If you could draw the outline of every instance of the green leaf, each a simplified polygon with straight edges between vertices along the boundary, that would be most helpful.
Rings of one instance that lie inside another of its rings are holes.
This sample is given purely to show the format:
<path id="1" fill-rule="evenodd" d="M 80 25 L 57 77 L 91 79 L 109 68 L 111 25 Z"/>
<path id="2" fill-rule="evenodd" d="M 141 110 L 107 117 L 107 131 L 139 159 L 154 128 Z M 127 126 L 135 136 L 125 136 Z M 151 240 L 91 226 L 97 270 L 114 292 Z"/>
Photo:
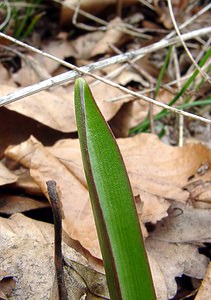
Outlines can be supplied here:
<path id="1" fill-rule="evenodd" d="M 75 106 L 76 118 L 84 168 L 86 176 L 93 212 L 104 263 L 110 295 L 112 300 L 122 299 L 129 300 L 156 300 L 150 271 L 141 231 L 137 213 L 134 202 L 132 191 L 123 160 L 114 137 L 95 102 L 90 90 L 84 79 L 80 78 L 75 81 Z"/>
<path id="2" fill-rule="evenodd" d="M 159 73 L 156 84 L 154 94 L 154 99 L 156 99 L 159 91 L 160 89 L 161 84 L 166 70 L 168 66 L 172 50 L 173 46 L 170 46 L 168 50 L 167 54 L 162 67 Z"/>
<path id="3" fill-rule="evenodd" d="M 180 90 L 175 96 L 168 104 L 170 106 L 171 106 L 176 103 L 179 99 L 179 98 L 183 96 L 190 86 L 194 81 L 199 73 L 199 71 L 197 68 L 193 73 L 187 80 Z M 129 133 L 132 134 L 136 134 L 142 132 L 147 132 L 150 126 L 150 121 L 148 117 L 146 120 L 139 124 L 135 127 L 131 129 Z M 211 55 L 211 47 L 210 47 L 205 54 L 201 60 L 199 64 L 200 68 L 201 66 L 202 68 Z M 163 109 L 163 110 L 158 113 L 158 114 L 154 116 L 154 121 L 158 121 L 170 113 L 167 109 Z"/>

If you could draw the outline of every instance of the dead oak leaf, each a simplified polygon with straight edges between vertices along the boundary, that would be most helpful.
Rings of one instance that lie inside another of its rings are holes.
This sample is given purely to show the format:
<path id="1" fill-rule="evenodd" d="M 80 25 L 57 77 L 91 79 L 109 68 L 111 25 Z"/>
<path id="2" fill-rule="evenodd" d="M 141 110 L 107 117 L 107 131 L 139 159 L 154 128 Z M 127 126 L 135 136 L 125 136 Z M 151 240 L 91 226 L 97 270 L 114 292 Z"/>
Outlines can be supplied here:
<path id="1" fill-rule="evenodd" d="M 95 227 L 92 219 L 92 226 L 89 219 L 92 217 L 87 191 L 77 178 L 80 178 L 80 168 L 82 168 L 78 141 L 62 141 L 57 143 L 55 148 L 53 147 L 46 149 L 37 141 L 33 138 L 21 145 L 13 148 L 13 158 L 17 159 L 21 162 L 21 157 L 27 158 L 27 153 L 29 153 L 29 162 L 25 161 L 25 165 L 31 166 L 31 174 L 45 194 L 45 182 L 49 179 L 53 179 L 57 181 L 62 193 L 62 199 L 64 211 L 66 215 L 64 222 L 66 229 L 70 236 L 76 239 L 96 257 L 100 257 L 100 250 L 92 245 L 98 246 L 97 236 L 90 235 L 91 230 Z M 130 165 L 128 162 L 136 161 L 135 170 L 139 171 L 138 164 L 145 167 L 145 172 L 136 172 L 136 183 L 135 187 L 141 191 L 140 196 L 145 200 L 144 205 L 148 215 L 145 219 L 156 223 L 158 217 L 153 219 L 150 215 L 156 215 L 156 206 L 149 199 L 153 199 L 146 190 L 141 190 L 142 181 L 149 181 L 150 187 L 154 187 L 155 195 L 154 199 L 156 203 L 160 196 L 161 204 L 164 201 L 163 213 L 159 213 L 159 217 L 163 218 L 169 206 L 169 202 L 165 201 L 161 196 L 173 189 L 184 186 L 184 182 L 187 182 L 191 173 L 196 175 L 199 167 L 204 159 L 209 159 L 209 150 L 201 145 L 197 145 L 180 148 L 173 147 L 162 144 L 155 136 L 143 134 L 132 138 L 118 140 L 120 147 L 127 165 L 128 171 L 134 175 L 134 164 Z M 166 248 L 167 253 L 163 250 L 159 255 L 164 257 L 159 264 L 159 257 L 154 257 L 156 262 L 152 268 L 156 265 L 162 274 L 156 280 L 156 275 L 152 275 L 156 283 L 164 277 L 166 282 L 162 290 L 160 299 L 168 299 L 165 295 L 166 287 L 170 296 L 174 295 L 176 291 L 176 284 L 174 280 L 175 276 L 180 276 L 188 270 L 181 267 L 197 261 L 201 266 L 201 276 L 205 272 L 207 260 L 202 256 L 196 256 L 197 246 L 193 245 L 187 246 L 180 245 L 180 250 L 177 251 L 174 259 L 176 264 L 178 263 L 178 268 L 174 268 L 170 273 L 164 273 L 167 268 L 163 261 L 166 254 L 170 256 L 177 250 L 176 243 L 187 244 L 194 241 L 199 243 L 203 242 L 201 236 L 206 237 L 203 230 L 207 230 L 204 222 L 202 227 L 200 233 L 189 241 L 190 236 L 187 231 L 182 240 L 174 240 L 170 234 L 171 241 L 165 240 L 165 231 L 161 232 L 159 240 L 151 236 L 153 240 L 149 250 L 149 256 L 153 256 L 153 250 Z M 171 220 L 171 230 L 178 239 L 179 235 L 176 229 L 180 229 L 179 225 L 175 226 L 172 225 L 178 214 L 181 213 L 181 209 L 176 209 L 176 216 L 169 211 L 169 216 L 163 222 L 167 219 Z M 190 261 L 187 257 L 181 258 L 181 253 L 185 250 L 194 254 Z M 152 168 L 158 172 L 153 174 L 146 168 L 148 164 L 153 163 Z M 169 174 L 170 179 L 167 172 L 169 165 L 175 166 L 176 170 Z M 200 175 L 202 179 L 209 177 L 209 170 L 202 175 Z M 174 244 L 171 251 L 167 252 L 169 244 Z M 197 157 L 198 160 L 196 164 L 191 161 Z M 184 222 L 187 228 L 191 221 L 188 218 L 188 224 Z M 176 178 L 176 172 L 180 172 L 180 177 Z M 156 184 L 153 186 L 152 174 Z M 198 224 L 196 223 L 199 228 L 200 219 L 198 215 Z M 178 179 L 176 181 L 172 180 L 171 176 Z M 26 150 L 28 142 L 30 151 Z M 158 222 L 154 227 L 156 228 L 160 226 Z M 148 179 L 146 169 L 150 174 Z M 181 160 L 178 165 L 178 156 Z M 183 165 L 186 170 L 181 170 Z M 190 194 L 186 190 L 186 196 Z M 85 232 L 83 228 L 88 226 Z M 190 273 L 192 277 L 196 273 Z M 144 187 L 149 189 L 148 184 Z M 189 152 L 187 157 L 185 151 Z M 72 175 L 77 173 L 77 177 Z M 165 185 L 162 191 L 162 185 Z M 175 211 L 172 205 L 173 213 Z M 63 152 L 61 150 L 64 145 Z M 156 244 L 161 243 L 161 246 Z M 9 148 L 7 154 L 9 155 Z"/>
<path id="2" fill-rule="evenodd" d="M 149 134 L 141 134 L 134 137 L 117 140 L 124 158 L 133 189 L 134 195 L 140 195 L 144 203 L 143 212 L 143 219 L 147 216 L 146 221 L 155 223 L 164 217 L 169 206 L 168 202 L 163 198 L 173 198 L 184 202 L 189 201 L 190 193 L 184 188 L 189 181 L 190 176 L 196 181 L 198 177 L 204 182 L 211 179 L 211 173 L 209 167 L 206 170 L 203 174 L 197 172 L 205 162 L 209 165 L 211 161 L 211 151 L 201 144 L 193 145 L 187 145 L 181 148 L 169 146 L 162 143 L 156 136 Z M 86 186 L 82 164 L 79 144 L 78 140 L 60 140 L 52 147 L 47 148 L 69 171 L 76 178 L 81 182 L 83 186 Z M 23 149 L 31 144 L 23 143 L 19 146 L 10 148 L 5 153 L 11 157 L 23 163 L 27 157 L 26 153 L 34 151 Z M 28 167 L 31 165 L 29 159 Z"/>
<path id="3" fill-rule="evenodd" d="M 72 140 L 64 140 L 58 141 L 53 147 L 49 147 L 45 148 L 52 154 L 54 161 L 61 162 L 61 166 L 66 167 L 65 172 L 69 171 L 82 185 L 86 187 L 86 180 L 85 180 L 80 151 L 80 148 L 78 140 Z M 143 209 L 140 209 L 140 206 L 137 201 L 137 208 L 140 215 L 140 219 L 145 222 L 150 222 L 155 223 L 167 215 L 167 210 L 170 204 L 163 197 L 149 192 L 139 188 L 133 195 L 140 195 L 141 200 L 144 204 Z M 26 167 L 33 169 L 32 158 L 34 155 L 36 140 L 32 138 L 18 146 L 13 146 L 9 147 L 6 151 L 6 155 L 22 164 Z M 49 175 L 54 166 L 48 159 L 48 157 L 45 158 L 46 165 L 49 169 Z M 57 177 L 62 181 L 61 174 L 63 175 L 62 168 L 55 167 L 57 171 Z M 76 199 L 80 198 L 80 189 L 76 190 L 73 192 L 76 193 Z M 41 171 L 43 162 L 39 165 L 38 163 L 36 168 L 37 172 Z M 42 185 L 42 189 L 45 193 L 45 180 Z M 34 176 L 34 180 L 41 186 Z M 68 184 L 65 184 L 66 187 L 65 190 L 68 188 Z M 80 209 L 83 211 L 83 204 Z M 70 191 L 65 194 L 69 195 Z M 59 175 L 59 171 L 61 169 L 61 173 Z M 65 201 L 68 201 L 68 197 L 67 197 Z M 44 152 L 45 147 L 42 147 Z M 80 205 L 80 200 L 77 204 Z M 63 189 L 62 192 L 64 194 Z M 133 181 L 132 184 L 133 187 Z"/>
<path id="4" fill-rule="evenodd" d="M 190 196 L 190 192 L 185 189 L 186 184 L 199 179 L 205 182 L 211 180 L 211 150 L 200 144 L 189 144 L 182 147 L 175 147 L 163 144 L 155 135 L 149 134 L 140 134 L 130 138 L 117 139 L 120 149 L 124 159 L 132 186 L 134 195 L 141 195 L 144 200 L 143 191 L 160 197 L 171 198 L 183 201 L 184 202 L 188 200 Z M 48 148 L 50 152 L 62 162 L 80 181 L 83 185 L 87 184 L 84 176 L 78 140 L 72 140 L 71 139 L 58 141 L 53 147 Z M 152 205 L 146 203 L 144 207 L 148 212 L 155 216 L 157 209 L 152 210 Z M 206 164 L 206 170 L 201 174 L 201 167 Z"/>
<path id="5" fill-rule="evenodd" d="M 202 164 L 206 163 L 210 166 L 211 164 L 211 150 L 210 150 L 201 144 L 191 144 L 180 147 L 173 147 L 162 143 L 157 136 L 150 134 L 140 134 L 131 138 L 123 139 L 119 139 L 118 142 L 121 151 L 123 155 L 130 179 L 132 183 L 134 194 L 139 194 L 140 189 L 144 190 L 151 193 L 168 198 L 174 198 L 178 196 L 183 201 L 187 200 L 188 193 L 182 189 L 191 177 L 193 181 L 199 178 L 204 181 L 211 180 L 211 169 L 210 167 L 206 171 L 203 175 L 198 174 L 198 170 Z"/>
<path id="6" fill-rule="evenodd" d="M 55 180 L 57 183 L 61 192 L 61 198 L 64 214 L 63 227 L 67 234 L 72 238 L 80 241 L 81 244 L 84 248 L 89 250 L 94 257 L 101 257 L 101 255 L 95 227 L 87 189 L 80 182 L 67 168 L 40 143 L 35 138 L 31 137 L 30 139 L 19 146 L 11 147 L 6 152 L 7 154 L 12 153 L 11 157 L 18 160 L 21 163 L 30 168 L 30 173 L 32 177 L 38 185 L 47 198 L 48 196 L 46 185 L 46 181 L 51 180 Z"/>

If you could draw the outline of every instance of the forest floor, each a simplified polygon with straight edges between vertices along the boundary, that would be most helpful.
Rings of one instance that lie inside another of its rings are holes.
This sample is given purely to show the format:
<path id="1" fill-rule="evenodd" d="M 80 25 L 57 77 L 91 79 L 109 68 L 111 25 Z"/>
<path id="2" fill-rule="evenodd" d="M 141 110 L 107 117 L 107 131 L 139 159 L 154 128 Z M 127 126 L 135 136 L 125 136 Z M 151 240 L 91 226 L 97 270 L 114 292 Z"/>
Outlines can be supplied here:
<path id="1" fill-rule="evenodd" d="M 114 133 L 124 159 L 132 187 L 150 261 L 153 279 L 158 300 L 211 299 L 211 268 L 209 262 L 211 255 L 211 100 L 210 78 L 211 68 L 210 7 L 209 1 L 109 0 L 105 1 L 85 0 L 46 1 L 32 0 L 28 1 L 3 1 L 0 6 L 0 202 L 0 299 L 49 299 L 53 284 L 54 264 L 54 245 L 53 219 L 46 184 L 47 180 L 56 180 L 59 189 L 64 215 L 63 221 L 64 239 L 64 257 L 68 261 L 65 271 L 69 299 L 109 299 L 98 241 L 82 164 L 75 120 L 73 94 L 75 78 L 81 75 L 86 79 L 103 115 Z"/>

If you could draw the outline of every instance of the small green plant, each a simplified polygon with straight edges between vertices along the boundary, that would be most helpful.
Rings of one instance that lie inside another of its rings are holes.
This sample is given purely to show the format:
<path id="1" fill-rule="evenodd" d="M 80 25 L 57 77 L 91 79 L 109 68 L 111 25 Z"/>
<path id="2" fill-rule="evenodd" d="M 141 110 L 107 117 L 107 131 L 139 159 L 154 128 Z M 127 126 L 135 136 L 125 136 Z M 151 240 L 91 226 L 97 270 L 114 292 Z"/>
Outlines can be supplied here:
<path id="1" fill-rule="evenodd" d="M 40 11 L 42 0 L 32 0 L 28 1 L 11 1 L 7 4 L 9 5 L 10 18 L 7 23 L 2 30 L 6 33 L 11 33 L 14 38 L 19 39 L 24 39 L 28 37 L 32 32 L 37 23 L 43 15 L 43 12 L 40 12 Z M 8 6 L 4 6 L 3 3 L 0 7 L 4 12 L 5 15 L 8 14 Z"/>
<path id="2" fill-rule="evenodd" d="M 193 73 L 188 79 L 177 94 L 175 96 L 168 104 L 170 106 L 174 105 L 182 96 L 186 99 L 184 99 L 184 104 L 177 107 L 178 108 L 183 109 L 194 106 L 197 106 L 197 103 L 193 104 L 190 103 L 192 96 L 188 95 L 187 97 L 184 96 L 189 87 L 194 84 L 194 81 L 199 73 L 200 72 L 196 69 Z M 148 132 L 150 127 L 150 121 L 148 116 L 147 115 L 146 119 L 135 127 L 130 130 L 130 134 L 135 134 L 143 132 Z M 170 48 L 167 54 L 167 56 L 162 69 L 161 70 L 158 79 L 155 91 L 154 97 L 156 97 L 159 90 L 163 74 L 163 72 L 165 69 L 168 63 L 171 50 L 171 48 Z M 158 114 L 154 116 L 154 121 L 158 121 L 160 120 L 169 114 L 169 113 L 170 112 L 165 109 L 161 110 Z M 207 60 L 210 58 L 211 54 L 211 48 L 209 48 L 209 49 L 201 60 L 199 64 L 200 67 L 203 67 Z M 194 88 L 195 94 L 199 89 L 205 80 L 203 79 L 202 79 Z M 202 103 L 205 105 L 209 104 L 209 100 L 207 101 L 203 100 L 206 102 L 197 102 L 201 104 L 198 105 L 203 105 Z M 210 66 L 208 66 L 208 70 L 206 71 L 210 71 Z"/>
<path id="3" fill-rule="evenodd" d="M 152 300 L 156 299 L 148 261 L 144 245 L 138 217 L 135 206 L 131 187 L 122 157 L 114 137 L 111 131 L 98 108 L 89 88 L 85 80 L 80 78 L 75 81 L 75 105 L 76 119 L 83 162 L 86 177 L 98 236 L 104 263 L 110 296 L 112 300 Z"/>

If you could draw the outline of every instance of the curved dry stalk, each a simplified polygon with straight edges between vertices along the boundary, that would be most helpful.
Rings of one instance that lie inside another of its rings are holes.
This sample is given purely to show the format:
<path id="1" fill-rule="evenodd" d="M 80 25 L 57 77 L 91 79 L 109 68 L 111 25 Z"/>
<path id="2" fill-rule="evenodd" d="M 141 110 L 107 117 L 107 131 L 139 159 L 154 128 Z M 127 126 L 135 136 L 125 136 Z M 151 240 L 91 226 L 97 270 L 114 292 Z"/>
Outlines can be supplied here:
<path id="1" fill-rule="evenodd" d="M 211 9 L 211 3 L 209 4 L 208 4 L 204 7 L 191 17 L 189 18 L 183 23 L 178 27 L 179 29 L 180 30 L 184 28 L 195 21 L 200 16 L 210 9 Z M 174 36 L 175 32 L 174 30 L 170 32 L 166 37 L 166 38 L 170 38 Z"/>
<path id="2" fill-rule="evenodd" d="M 195 67 L 199 72 L 203 78 L 209 82 L 211 82 L 211 81 L 207 73 L 202 70 L 201 68 L 194 59 L 191 53 L 186 45 L 186 44 L 183 39 L 177 24 L 174 14 L 172 6 L 171 0 L 167 0 L 168 5 L 171 19 L 174 27 L 177 34 L 180 39 L 181 43 L 185 50 L 189 58 L 192 62 Z"/>
<path id="3" fill-rule="evenodd" d="M 4 0 L 4 5 L 6 6 L 7 10 L 7 14 L 5 19 L 0 25 L 0 30 L 2 30 L 8 23 L 11 17 L 11 8 L 10 4 L 8 0 Z"/>

